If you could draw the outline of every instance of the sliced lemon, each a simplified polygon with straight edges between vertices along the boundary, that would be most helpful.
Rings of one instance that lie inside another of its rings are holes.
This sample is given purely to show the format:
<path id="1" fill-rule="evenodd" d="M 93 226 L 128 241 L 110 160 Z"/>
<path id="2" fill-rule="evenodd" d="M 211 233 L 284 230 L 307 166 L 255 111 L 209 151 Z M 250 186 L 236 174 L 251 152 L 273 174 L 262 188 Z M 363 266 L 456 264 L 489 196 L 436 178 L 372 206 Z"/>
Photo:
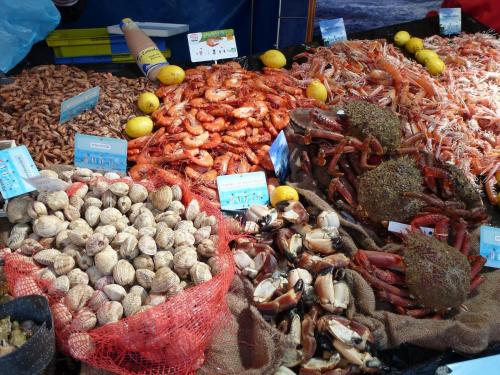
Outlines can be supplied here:
<path id="1" fill-rule="evenodd" d="M 171 85 L 178 84 L 182 83 L 185 77 L 185 72 L 181 67 L 174 65 L 168 65 L 161 68 L 157 75 L 157 79 L 162 83 L 166 85 Z"/>
<path id="2" fill-rule="evenodd" d="M 275 68 L 281 68 L 285 66 L 287 62 L 286 58 L 282 52 L 277 50 L 272 49 L 274 50 L 269 50 L 260 56 L 260 58 L 262 62 L 266 67 Z"/>
<path id="3" fill-rule="evenodd" d="M 282 185 L 277 187 L 272 191 L 270 198 L 271 203 L 273 207 L 277 207 L 276 206 L 279 202 L 291 200 L 297 201 L 299 200 L 299 196 L 296 190 L 293 188 L 289 186 Z"/>
<path id="4" fill-rule="evenodd" d="M 398 31 L 394 36 L 394 40 L 395 44 L 401 47 L 405 45 L 411 37 L 411 35 L 406 31 Z"/>
<path id="5" fill-rule="evenodd" d="M 423 41 L 423 40 L 417 37 L 412 37 L 406 42 L 405 47 L 408 52 L 413 54 L 420 50 L 424 48 Z"/>
<path id="6" fill-rule="evenodd" d="M 159 108 L 160 104 L 159 98 L 153 93 L 151 92 L 143 92 L 138 98 L 137 105 L 141 111 L 147 114 L 149 114 L 153 112 Z"/>
<path id="7" fill-rule="evenodd" d="M 146 116 L 138 116 L 128 120 L 124 130 L 127 135 L 132 138 L 136 138 L 147 135 L 151 134 L 153 127 L 153 122 L 150 117 Z"/>

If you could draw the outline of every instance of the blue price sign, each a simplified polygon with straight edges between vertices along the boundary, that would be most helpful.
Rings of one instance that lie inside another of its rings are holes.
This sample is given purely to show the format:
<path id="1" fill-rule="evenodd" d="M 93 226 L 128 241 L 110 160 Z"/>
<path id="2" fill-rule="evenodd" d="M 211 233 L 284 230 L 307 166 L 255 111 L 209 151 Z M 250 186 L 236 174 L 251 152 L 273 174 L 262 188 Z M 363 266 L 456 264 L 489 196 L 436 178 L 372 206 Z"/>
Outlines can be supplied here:
<path id="1" fill-rule="evenodd" d="M 127 141 L 122 139 L 114 138 L 102 137 L 80 134 L 76 134 L 75 139 L 74 162 L 75 166 L 80 167 L 103 171 L 113 171 L 125 174 L 127 165 Z"/>
<path id="2" fill-rule="evenodd" d="M 443 35 L 453 35 L 461 33 L 461 8 L 443 8 L 439 10 L 439 14 L 440 32 Z"/>
<path id="3" fill-rule="evenodd" d="M 7 199 L 21 195 L 35 190 L 36 189 L 24 180 L 27 178 L 31 178 L 39 175 L 38 170 L 26 146 L 18 146 L 0 151 L 0 191 L 4 199 Z"/>
<path id="4" fill-rule="evenodd" d="M 328 46 L 336 42 L 343 41 L 347 41 L 347 36 L 344 23 L 343 18 L 337 18 L 339 19 L 320 20 L 319 23 L 322 36 L 325 45 Z"/>
<path id="5" fill-rule="evenodd" d="M 227 175 L 217 177 L 217 184 L 221 206 L 221 210 L 229 210 L 231 211 L 245 209 L 252 205 L 258 204 L 265 205 L 269 202 L 269 198 L 266 177 L 264 172 L 255 172 L 250 173 Z"/>
<path id="6" fill-rule="evenodd" d="M 487 266 L 496 268 L 500 268 L 500 228 L 493 227 L 489 226 L 481 226 L 480 231 L 480 254 L 488 259 L 486 265 Z"/>
<path id="7" fill-rule="evenodd" d="M 100 88 L 98 86 L 93 88 L 79 94 L 62 102 L 61 107 L 60 114 L 60 118 L 59 122 L 63 123 L 92 108 L 97 104 L 99 98 Z"/>
<path id="8" fill-rule="evenodd" d="M 282 184 L 285 180 L 288 172 L 289 166 L 289 150 L 287 142 L 285 135 L 283 131 L 281 131 L 271 146 L 269 150 L 269 154 L 273 164 L 275 171 L 276 176 L 277 176 Z"/>

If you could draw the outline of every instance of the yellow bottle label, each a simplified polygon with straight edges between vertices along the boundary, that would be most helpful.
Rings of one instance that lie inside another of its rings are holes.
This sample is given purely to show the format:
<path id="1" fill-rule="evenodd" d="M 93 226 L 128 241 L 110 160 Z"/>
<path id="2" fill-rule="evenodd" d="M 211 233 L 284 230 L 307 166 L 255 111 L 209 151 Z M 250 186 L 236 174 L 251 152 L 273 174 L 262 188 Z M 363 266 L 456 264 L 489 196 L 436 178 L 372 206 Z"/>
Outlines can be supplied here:
<path id="1" fill-rule="evenodd" d="M 149 47 L 138 53 L 136 61 L 143 74 L 147 76 L 150 71 L 157 66 L 166 65 L 167 63 L 166 59 L 159 49 L 156 47 Z"/>

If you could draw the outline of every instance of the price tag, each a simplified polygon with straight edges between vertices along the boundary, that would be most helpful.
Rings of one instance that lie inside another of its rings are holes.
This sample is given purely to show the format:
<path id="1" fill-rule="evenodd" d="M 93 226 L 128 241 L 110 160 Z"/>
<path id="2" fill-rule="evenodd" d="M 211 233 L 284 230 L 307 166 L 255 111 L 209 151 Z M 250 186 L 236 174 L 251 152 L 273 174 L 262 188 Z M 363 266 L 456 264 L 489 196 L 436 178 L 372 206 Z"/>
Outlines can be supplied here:
<path id="1" fill-rule="evenodd" d="M 450 35 L 459 34 L 461 31 L 461 8 L 440 8 L 439 13 L 440 33 L 443 35 Z"/>
<path id="2" fill-rule="evenodd" d="M 285 180 L 288 172 L 289 166 L 289 150 L 286 138 L 283 130 L 281 130 L 277 137 L 271 146 L 269 150 L 269 154 L 273 164 L 276 176 L 277 176 L 282 184 Z"/>
<path id="3" fill-rule="evenodd" d="M 480 254 L 487 258 L 486 266 L 497 268 L 500 268 L 500 228 L 489 226 L 481 226 L 480 231 Z"/>
<path id="4" fill-rule="evenodd" d="M 411 227 L 410 225 L 392 221 L 389 221 L 388 230 L 389 231 L 395 233 L 399 233 L 403 234 L 407 233 L 411 231 Z M 421 232 L 429 236 L 433 236 L 434 229 L 432 228 L 424 227 L 420 227 Z"/>
<path id="5" fill-rule="evenodd" d="M 76 134 L 75 139 L 74 162 L 75 166 L 80 167 L 103 171 L 113 171 L 125 174 L 127 165 L 127 141 L 122 139 L 115 138 L 101 137 L 82 134 Z"/>
<path id="6" fill-rule="evenodd" d="M 70 184 L 60 179 L 56 178 L 48 177 L 42 175 L 34 177 L 24 179 L 27 183 L 36 188 L 36 190 L 41 191 L 51 192 L 65 190 L 70 186 Z"/>
<path id="7" fill-rule="evenodd" d="M 4 199 L 7 199 L 21 195 L 35 190 L 35 188 L 26 182 L 24 178 L 31 178 L 39 175 L 38 170 L 28 150 L 25 146 L 18 146 L 0 151 L 0 191 Z"/>
<path id="8" fill-rule="evenodd" d="M 100 89 L 101 88 L 97 86 L 79 94 L 62 102 L 60 112 L 60 118 L 59 122 L 63 123 L 92 108 L 97 104 L 99 97 Z"/>
<path id="9" fill-rule="evenodd" d="M 187 34 L 189 49 L 192 62 L 198 62 L 232 58 L 238 57 L 236 42 L 233 28 L 232 29 L 220 30 L 205 32 Z"/>
<path id="10" fill-rule="evenodd" d="M 494 355 L 475 359 L 449 364 L 445 367 L 444 371 L 440 368 L 435 372 L 440 374 L 463 375 L 477 374 L 486 375 L 495 375 L 499 373 L 500 354 L 496 354 L 498 355 Z"/>
<path id="11" fill-rule="evenodd" d="M 265 205 L 269 203 L 269 198 L 265 172 L 253 172 L 249 173 L 218 176 L 217 179 L 217 184 L 221 206 L 221 210 L 238 210 L 245 209 L 252 205 L 258 204 Z"/>
<path id="12" fill-rule="evenodd" d="M 344 24 L 343 18 L 337 18 L 339 19 L 320 20 L 319 23 L 322 36 L 325 45 L 328 46 L 336 42 L 343 41 L 347 41 L 347 36 Z"/>

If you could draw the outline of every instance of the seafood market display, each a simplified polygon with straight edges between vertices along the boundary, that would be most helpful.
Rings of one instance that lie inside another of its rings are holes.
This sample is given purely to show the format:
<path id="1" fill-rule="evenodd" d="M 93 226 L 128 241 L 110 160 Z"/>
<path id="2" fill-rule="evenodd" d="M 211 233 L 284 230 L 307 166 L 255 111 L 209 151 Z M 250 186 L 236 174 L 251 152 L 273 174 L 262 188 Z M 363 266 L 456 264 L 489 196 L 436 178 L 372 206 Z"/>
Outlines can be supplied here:
<path id="1" fill-rule="evenodd" d="M 22 322 L 12 321 L 10 315 L 0 320 L 0 358 L 13 352 L 18 348 L 19 348 L 34 334 L 38 327 L 33 321 L 27 320 Z"/>
<path id="2" fill-rule="evenodd" d="M 75 67 L 46 65 L 23 71 L 20 75 L 13 77 L 14 83 L 0 86 L 0 139 L 12 139 L 19 145 L 26 145 L 37 165 L 42 168 L 54 164 L 73 164 L 74 133 L 80 133 L 112 137 L 121 137 L 124 123 L 137 111 L 135 102 L 137 94 L 151 88 L 151 83 L 145 78 L 130 79 L 114 76 L 110 73 L 86 72 Z M 61 102 L 95 86 L 100 86 L 99 100 L 94 110 L 86 112 L 63 124 L 59 123 Z"/>
<path id="3" fill-rule="evenodd" d="M 16 198 L 9 203 L 8 209 L 9 219 L 15 224 L 9 238 L 9 249 L 24 256 L 38 266 L 34 275 L 42 280 L 49 296 L 56 303 L 52 307 L 56 327 L 68 327 L 73 335 L 134 315 L 162 303 L 171 296 L 182 293 L 184 289 L 211 280 L 213 275 L 217 273 L 217 220 L 200 209 L 198 201 L 193 199 L 186 206 L 181 202 L 182 192 L 178 185 L 165 186 L 151 193 L 143 185 L 134 183 L 129 179 L 119 179 L 117 174 L 109 173 L 102 177 L 85 169 L 77 169 L 66 175 L 72 183 L 67 190 L 48 193 L 39 193 L 36 199 L 30 197 Z"/>

